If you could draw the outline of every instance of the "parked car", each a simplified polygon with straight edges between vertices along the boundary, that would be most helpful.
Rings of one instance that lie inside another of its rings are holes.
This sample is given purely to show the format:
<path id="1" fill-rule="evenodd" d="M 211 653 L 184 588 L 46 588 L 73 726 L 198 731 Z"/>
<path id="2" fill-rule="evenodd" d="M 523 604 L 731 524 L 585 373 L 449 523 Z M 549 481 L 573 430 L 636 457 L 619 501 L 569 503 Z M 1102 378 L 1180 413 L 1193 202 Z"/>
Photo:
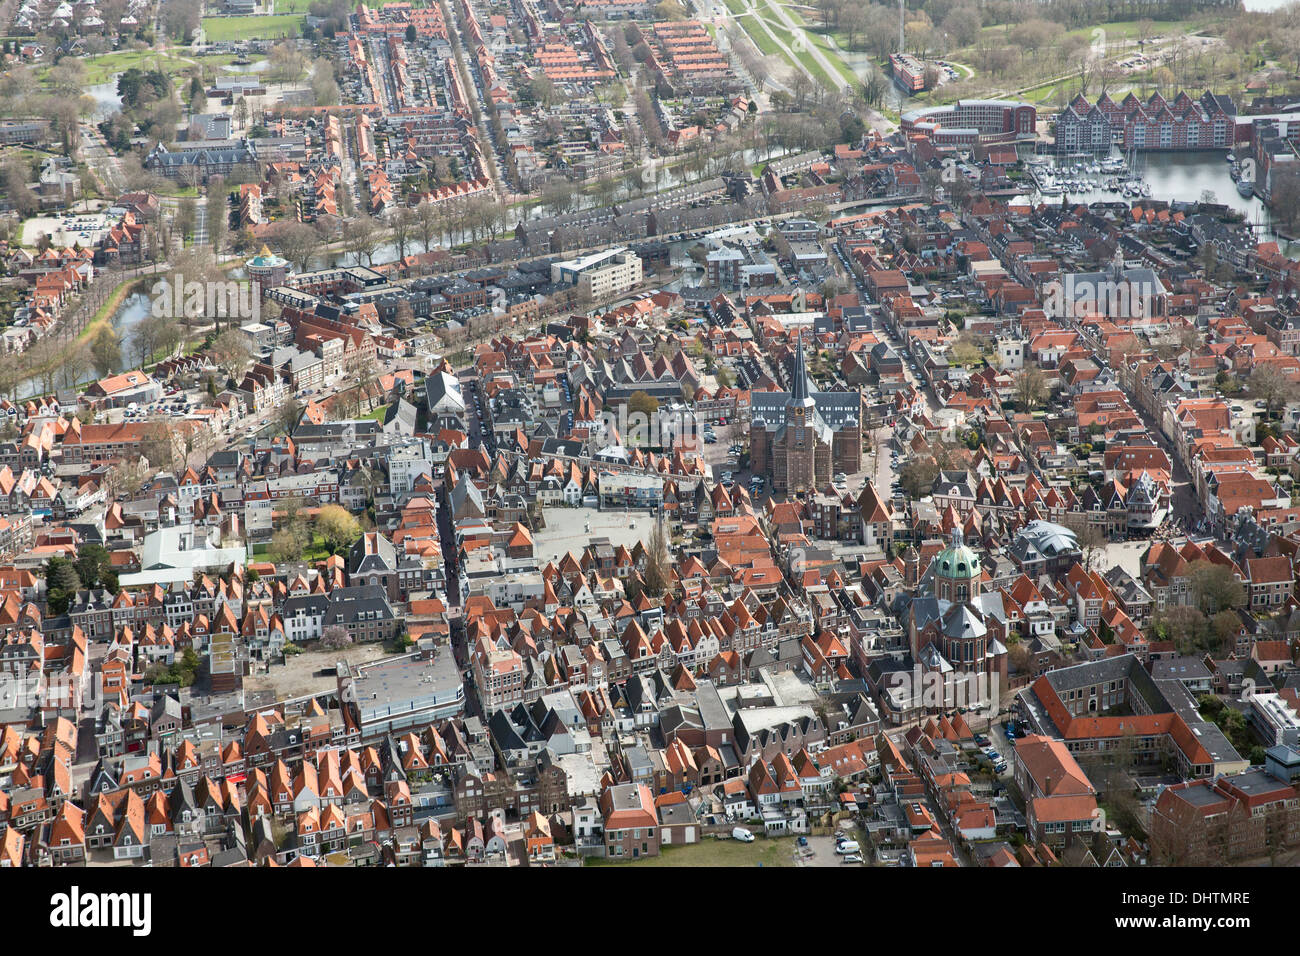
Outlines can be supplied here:
<path id="1" fill-rule="evenodd" d="M 848 853 L 842 857 L 841 862 L 845 864 L 864 864 L 864 858 L 858 853 Z"/>
<path id="2" fill-rule="evenodd" d="M 840 855 L 857 854 L 860 849 L 859 844 L 854 840 L 845 840 L 842 842 L 837 842 L 835 852 Z"/>
<path id="3" fill-rule="evenodd" d="M 735 827 L 732 831 L 732 838 L 742 842 L 754 842 L 755 838 L 754 834 L 746 828 L 742 827 Z"/>

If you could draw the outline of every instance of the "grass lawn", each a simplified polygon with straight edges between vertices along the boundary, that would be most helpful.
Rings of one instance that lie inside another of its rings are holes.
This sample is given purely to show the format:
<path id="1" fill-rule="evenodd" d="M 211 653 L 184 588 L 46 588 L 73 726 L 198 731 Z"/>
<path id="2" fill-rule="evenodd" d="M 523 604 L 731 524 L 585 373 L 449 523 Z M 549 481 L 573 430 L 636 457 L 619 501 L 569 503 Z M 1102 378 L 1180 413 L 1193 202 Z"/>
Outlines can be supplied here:
<path id="1" fill-rule="evenodd" d="M 382 421 L 387 411 L 387 406 L 383 405 L 363 415 L 355 416 L 360 420 L 369 420 Z"/>
<path id="2" fill-rule="evenodd" d="M 324 560 L 332 554 L 326 544 L 323 537 L 317 533 L 313 533 L 312 543 L 303 551 L 302 561 L 311 564 Z"/>
<path id="3" fill-rule="evenodd" d="M 762 54 L 784 56 L 780 48 L 764 28 L 763 24 L 753 15 L 738 18 L 738 21 Z M 728 0 L 729 4 L 733 0 Z"/>
<path id="4" fill-rule="evenodd" d="M 205 40 L 210 43 L 223 42 L 234 42 L 251 39 L 272 39 L 286 35 L 291 29 L 296 33 L 300 32 L 305 19 L 303 15 L 292 14 L 288 15 L 254 16 L 246 17 L 215 17 L 203 18 L 201 22 Z"/>
<path id="5" fill-rule="evenodd" d="M 160 69 L 170 76 L 181 75 L 200 65 L 208 75 L 224 74 L 226 66 L 232 64 L 237 57 L 232 53 L 194 58 L 193 63 L 189 58 L 148 50 L 123 50 L 89 57 L 82 60 L 84 84 L 95 85 L 111 81 L 113 76 L 134 67 L 142 69 Z M 38 71 L 38 78 L 44 79 L 49 72 L 48 68 Z"/>
<path id="6" fill-rule="evenodd" d="M 124 301 L 133 290 L 152 280 L 139 277 L 133 277 L 122 281 L 114 290 L 108 299 L 103 303 L 89 322 L 78 336 L 77 342 L 88 342 L 98 333 L 99 328 L 110 322 L 112 318 L 121 307 Z"/>
<path id="7" fill-rule="evenodd" d="M 1140 21 L 1114 21 L 1081 27 L 1066 32 L 1093 41 L 1095 30 L 1102 30 L 1107 44 L 1119 41 L 1135 41 L 1140 38 Z M 1195 33 L 1214 23 L 1223 21 L 1223 17 L 1202 17 L 1190 19 L 1169 21 L 1163 20 L 1150 20 L 1149 37 L 1165 39 Z M 1015 30 L 1015 25 L 998 24 L 982 28 L 982 33 L 987 36 L 1001 36 L 1009 39 L 1011 31 Z"/>
<path id="8" fill-rule="evenodd" d="M 310 564 L 322 561 L 331 553 L 325 544 L 323 538 L 318 534 L 313 533 L 312 543 L 304 550 L 301 561 Z M 270 542 L 264 542 L 253 545 L 252 552 L 255 557 L 265 558 L 269 556 Z"/>
<path id="9" fill-rule="evenodd" d="M 794 68 L 795 64 L 783 52 L 765 28 L 763 23 L 746 0 L 724 0 L 725 4 L 762 54 L 769 56 L 781 56 Z"/>
<path id="10" fill-rule="evenodd" d="M 1154 20 L 1150 21 L 1149 36 L 1165 39 L 1194 33 L 1222 18 L 1202 17 L 1193 19 L 1170 21 Z M 1105 38 L 1108 43 L 1118 40 L 1136 40 L 1140 38 L 1140 21 L 1116 21 L 1097 25 L 1093 27 L 1083 27 L 1069 32 L 1079 35 L 1091 40 L 1095 29 L 1105 30 Z"/>
<path id="11" fill-rule="evenodd" d="M 732 840 L 716 840 L 708 836 L 697 844 L 662 848 L 659 856 L 632 861 L 614 861 L 597 858 L 588 858 L 585 864 L 590 866 L 700 867 L 715 866 L 726 867 L 762 866 L 767 867 L 793 867 L 793 838 L 767 839 L 759 838 L 753 844 Z"/>

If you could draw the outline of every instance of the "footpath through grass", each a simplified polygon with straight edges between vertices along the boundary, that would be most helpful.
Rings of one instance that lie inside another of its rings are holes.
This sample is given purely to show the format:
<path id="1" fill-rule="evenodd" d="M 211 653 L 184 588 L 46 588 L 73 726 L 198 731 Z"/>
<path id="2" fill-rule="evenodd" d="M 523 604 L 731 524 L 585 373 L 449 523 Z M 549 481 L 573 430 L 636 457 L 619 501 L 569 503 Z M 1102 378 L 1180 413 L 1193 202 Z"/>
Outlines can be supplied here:
<path id="1" fill-rule="evenodd" d="M 723 0 L 728 9 L 764 55 L 778 55 L 797 71 L 801 64 L 813 78 L 830 90 L 837 90 L 846 83 L 854 87 L 858 82 L 857 75 L 830 43 L 825 33 L 811 27 L 799 11 L 786 4 L 780 4 L 797 24 L 797 32 L 784 25 L 778 18 L 772 0 L 749 0 Z M 810 51 L 811 46 L 817 47 L 840 78 L 832 77 Z M 785 45 L 784 49 L 778 44 L 777 40 Z"/>

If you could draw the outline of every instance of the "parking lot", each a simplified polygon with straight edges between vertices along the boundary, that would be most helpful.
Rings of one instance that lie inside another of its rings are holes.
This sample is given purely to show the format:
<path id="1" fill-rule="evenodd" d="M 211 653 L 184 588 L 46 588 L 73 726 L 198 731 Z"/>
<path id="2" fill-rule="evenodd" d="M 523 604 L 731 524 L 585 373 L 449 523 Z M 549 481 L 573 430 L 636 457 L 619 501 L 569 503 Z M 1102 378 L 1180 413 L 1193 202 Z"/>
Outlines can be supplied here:
<path id="1" fill-rule="evenodd" d="M 158 401 L 141 405 L 133 401 L 124 407 L 109 409 L 104 417 L 110 423 L 141 421 L 160 416 L 178 417 L 186 415 L 199 405 L 197 396 L 192 396 L 183 391 L 174 388 L 168 390 Z"/>
<path id="2" fill-rule="evenodd" d="M 1013 776 L 1011 767 L 1014 748 L 1014 741 L 1008 740 L 1005 731 L 1006 726 L 1005 719 L 993 724 L 985 733 L 989 740 L 989 745 L 996 750 L 1006 765 L 1005 769 L 997 774 L 999 780 L 1007 781 Z M 984 766 L 988 766 L 988 761 L 980 761 Z"/>
<path id="3" fill-rule="evenodd" d="M 809 836 L 804 838 L 807 846 L 800 846 L 796 840 L 796 865 L 806 867 L 840 868 L 865 865 L 865 863 L 846 863 L 844 859 L 847 854 L 836 854 L 836 838 L 832 836 Z M 856 830 L 849 836 L 854 840 L 861 834 Z M 866 855 L 860 847 L 859 854 L 865 861 Z"/>
<path id="4" fill-rule="evenodd" d="M 703 426 L 704 436 L 703 455 L 705 462 L 711 466 L 714 480 L 722 480 L 725 473 L 730 472 L 733 480 L 744 485 L 750 492 L 754 490 L 750 483 L 751 470 L 740 468 L 741 455 L 738 450 L 744 451 L 745 439 L 740 426 L 730 421 L 726 424 L 711 425 L 713 441 L 707 441 L 711 433 Z"/>

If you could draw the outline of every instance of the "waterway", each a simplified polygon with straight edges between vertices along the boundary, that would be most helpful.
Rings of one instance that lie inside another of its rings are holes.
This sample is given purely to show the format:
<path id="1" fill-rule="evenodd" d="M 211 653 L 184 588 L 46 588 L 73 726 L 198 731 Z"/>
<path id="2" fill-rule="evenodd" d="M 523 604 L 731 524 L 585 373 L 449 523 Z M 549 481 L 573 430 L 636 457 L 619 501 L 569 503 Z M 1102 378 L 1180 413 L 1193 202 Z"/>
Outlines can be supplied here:
<path id="1" fill-rule="evenodd" d="M 118 73 L 108 82 L 85 87 L 83 92 L 93 98 L 96 105 L 92 115 L 92 121 L 97 124 L 103 121 L 121 108 L 121 99 L 117 91 Z"/>
<path id="2" fill-rule="evenodd" d="M 124 358 L 129 352 L 128 342 L 131 331 L 149 313 L 151 306 L 149 297 L 139 292 L 127 297 L 111 320 L 111 325 L 117 334 L 123 353 L 123 362 L 113 369 L 114 373 L 124 371 L 127 366 Z M 19 384 L 16 394 L 21 398 L 28 398 L 44 394 L 44 382 L 41 376 L 34 376 Z M 56 387 L 62 388 L 69 384 L 59 377 L 54 380 Z"/>
<path id="3" fill-rule="evenodd" d="M 227 73 L 244 74 L 259 73 L 263 72 L 269 68 L 269 60 L 264 58 L 257 61 L 243 65 L 229 64 L 220 68 Z"/>
<path id="4" fill-rule="evenodd" d="M 1187 152 L 1154 152 L 1137 154 L 1133 175 L 1150 187 L 1150 199 L 1168 202 L 1179 201 L 1196 201 L 1210 193 L 1214 202 L 1224 204 L 1241 213 L 1254 225 L 1260 241 L 1276 240 L 1286 250 L 1289 242 L 1276 234 L 1272 227 L 1272 217 L 1264 203 L 1256 196 L 1244 197 L 1238 192 L 1225 159 L 1226 150 Z M 1137 202 L 1141 200 L 1098 188 L 1090 188 L 1080 191 L 1070 190 L 1068 197 L 1072 203 L 1115 202 Z M 1109 174 L 1064 172 L 1060 175 L 1074 179 L 1088 178 L 1104 182 L 1113 176 Z M 1042 197 L 1047 202 L 1060 201 L 1060 197 Z M 1071 165 L 1082 160 L 1059 160 Z M 1298 248 L 1300 244 L 1289 243 Z"/>

